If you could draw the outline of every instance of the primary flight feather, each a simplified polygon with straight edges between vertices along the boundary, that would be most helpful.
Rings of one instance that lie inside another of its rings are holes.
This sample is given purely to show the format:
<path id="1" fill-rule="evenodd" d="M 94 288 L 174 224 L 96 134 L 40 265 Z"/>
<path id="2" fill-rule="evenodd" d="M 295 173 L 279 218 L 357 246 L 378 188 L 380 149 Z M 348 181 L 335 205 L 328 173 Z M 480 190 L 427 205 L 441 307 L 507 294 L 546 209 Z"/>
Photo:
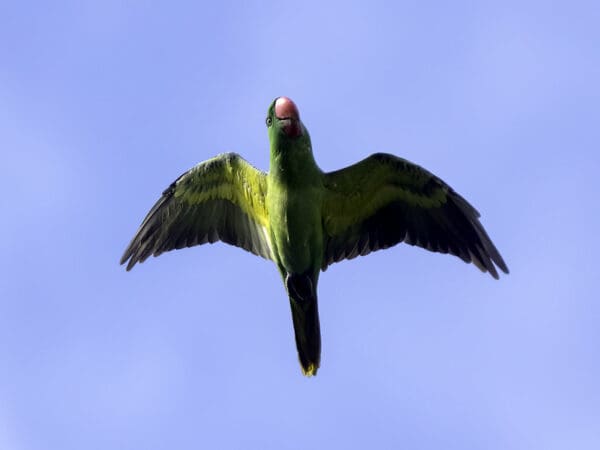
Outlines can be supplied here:
<path id="1" fill-rule="evenodd" d="M 305 375 L 315 375 L 320 365 L 321 342 L 317 300 L 317 285 L 320 272 L 333 263 L 390 247 L 403 241 L 436 252 L 453 254 L 498 278 L 497 268 L 508 274 L 507 266 L 481 224 L 477 210 L 439 178 L 417 165 L 393 155 L 377 153 L 349 167 L 330 173 L 321 172 L 314 159 L 309 134 L 300 119 L 296 105 L 288 97 L 279 97 L 270 104 L 266 121 L 270 143 L 270 170 L 265 174 L 234 153 L 222 154 L 199 164 L 176 179 L 164 192 L 145 218 L 121 259 L 129 271 L 136 263 L 170 250 L 222 241 L 274 261 L 280 273 L 289 298 L 300 365 Z"/>

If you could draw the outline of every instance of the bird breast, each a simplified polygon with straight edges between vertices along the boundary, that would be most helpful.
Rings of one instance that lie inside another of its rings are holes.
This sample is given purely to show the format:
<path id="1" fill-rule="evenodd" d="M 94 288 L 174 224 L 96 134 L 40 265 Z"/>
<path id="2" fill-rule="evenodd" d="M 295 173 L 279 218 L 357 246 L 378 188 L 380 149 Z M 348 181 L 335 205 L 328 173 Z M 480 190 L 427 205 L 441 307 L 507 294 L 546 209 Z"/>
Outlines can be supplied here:
<path id="1" fill-rule="evenodd" d="M 321 197 L 320 190 L 308 187 L 297 191 L 283 190 L 267 200 L 271 225 L 271 236 L 278 262 L 290 273 L 303 273 L 310 268 L 319 267 L 322 259 L 322 242 Z"/>

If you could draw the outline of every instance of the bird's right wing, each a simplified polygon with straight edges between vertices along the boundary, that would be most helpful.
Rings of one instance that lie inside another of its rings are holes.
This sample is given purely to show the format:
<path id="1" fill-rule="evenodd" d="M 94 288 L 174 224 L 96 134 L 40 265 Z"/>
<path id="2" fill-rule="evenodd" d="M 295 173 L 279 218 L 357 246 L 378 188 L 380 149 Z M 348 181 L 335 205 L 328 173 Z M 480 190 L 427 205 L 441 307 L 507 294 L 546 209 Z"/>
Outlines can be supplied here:
<path id="1" fill-rule="evenodd" d="M 234 153 L 220 155 L 197 165 L 182 175 L 167 188 L 145 218 L 121 259 L 121 265 L 128 261 L 127 270 L 131 269 L 136 263 L 145 261 L 150 255 L 157 256 L 166 251 L 208 243 L 212 243 L 218 240 L 237 246 L 267 259 L 272 259 L 268 225 L 268 216 L 265 203 L 267 185 L 266 174 L 254 168 L 240 156 Z"/>

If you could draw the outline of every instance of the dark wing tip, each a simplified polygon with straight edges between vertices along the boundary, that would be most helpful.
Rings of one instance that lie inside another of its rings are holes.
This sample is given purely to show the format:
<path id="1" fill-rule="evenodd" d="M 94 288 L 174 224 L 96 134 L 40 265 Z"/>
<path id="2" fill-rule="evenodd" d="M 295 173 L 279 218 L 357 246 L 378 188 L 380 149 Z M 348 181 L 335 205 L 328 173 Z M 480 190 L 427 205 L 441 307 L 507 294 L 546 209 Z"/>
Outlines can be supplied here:
<path id="1" fill-rule="evenodd" d="M 167 205 L 169 201 L 173 196 L 178 181 L 186 175 L 189 171 L 181 175 L 164 190 L 161 196 L 152 207 L 142 222 L 137 231 L 120 260 L 120 265 L 124 264 L 129 260 L 125 270 L 130 271 L 138 262 L 142 262 L 156 249 L 152 249 L 148 253 L 148 242 L 152 237 L 152 233 L 157 231 L 158 220 L 159 211 Z"/>
<path id="2" fill-rule="evenodd" d="M 127 266 L 126 267 L 126 271 L 130 271 L 135 265 L 138 261 L 132 258 L 129 262 Z"/>
<path id="3" fill-rule="evenodd" d="M 510 272 L 504 260 L 495 247 L 493 247 L 494 252 L 491 253 L 491 258 L 494 264 L 505 274 L 509 274 Z M 497 278 L 498 280 L 498 277 L 494 277 Z"/>
<path id="4" fill-rule="evenodd" d="M 466 217 L 470 226 L 475 233 L 473 233 L 469 243 L 469 251 L 472 256 L 472 261 L 484 272 L 489 272 L 494 279 L 499 279 L 497 268 L 508 275 L 509 270 L 505 262 L 481 223 L 479 219 L 480 215 L 476 209 L 460 195 L 452 191 L 452 200 L 461 212 L 464 217 Z"/>
<path id="5" fill-rule="evenodd" d="M 121 266 L 127 263 L 126 271 L 130 271 L 134 267 L 137 262 L 141 262 L 137 254 L 136 254 L 139 247 L 138 237 L 137 235 L 125 251 L 119 262 Z"/>
<path id="6" fill-rule="evenodd" d="M 126 263 L 130 256 L 131 255 L 124 254 L 121 258 L 119 262 L 120 265 L 122 265 Z"/>
<path id="7" fill-rule="evenodd" d="M 127 262 L 126 271 L 130 271 L 134 267 L 136 263 L 141 262 L 145 260 L 142 249 L 142 243 L 146 240 L 147 236 L 147 231 L 145 226 L 148 221 L 147 217 L 144 222 L 126 249 L 119 262 L 121 266 Z"/>

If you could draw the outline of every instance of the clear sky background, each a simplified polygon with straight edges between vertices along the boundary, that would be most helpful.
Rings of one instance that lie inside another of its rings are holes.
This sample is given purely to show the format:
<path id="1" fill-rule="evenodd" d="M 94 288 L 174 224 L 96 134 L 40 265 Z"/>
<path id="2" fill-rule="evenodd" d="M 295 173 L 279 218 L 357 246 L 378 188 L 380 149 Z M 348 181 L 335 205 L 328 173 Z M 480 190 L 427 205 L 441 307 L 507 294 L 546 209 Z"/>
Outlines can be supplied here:
<path id="1" fill-rule="evenodd" d="M 2 2 L 0 8 L 0 444 L 2 450 L 79 449 L 442 449 L 600 449 L 600 302 L 598 298 L 600 90 L 600 7 L 597 2 L 243 2 L 130 2 L 108 1 Z M 264 120 L 269 103 L 280 94 L 293 98 L 312 137 L 316 160 L 326 172 L 346 166 L 376 151 L 392 152 L 426 167 L 444 179 L 482 212 L 482 221 L 512 271 L 497 281 L 457 259 L 404 245 L 333 266 L 321 276 L 319 289 L 323 344 L 322 366 L 317 378 L 303 378 L 297 362 L 288 301 L 274 264 L 224 244 L 171 252 L 126 272 L 117 262 L 147 211 L 172 179 L 195 164 L 224 151 L 236 151 L 260 169 L 268 169 L 268 143 Z"/>

